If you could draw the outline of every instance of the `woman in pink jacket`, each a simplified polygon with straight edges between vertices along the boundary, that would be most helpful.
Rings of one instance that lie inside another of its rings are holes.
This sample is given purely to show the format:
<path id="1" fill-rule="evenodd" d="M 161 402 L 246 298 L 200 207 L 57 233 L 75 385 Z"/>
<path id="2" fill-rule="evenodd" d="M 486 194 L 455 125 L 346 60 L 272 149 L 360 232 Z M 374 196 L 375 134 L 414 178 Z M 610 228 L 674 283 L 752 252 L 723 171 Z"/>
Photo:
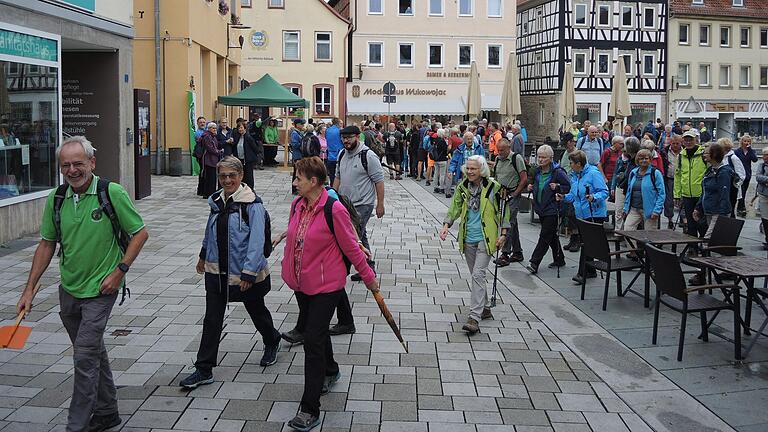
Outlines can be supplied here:
<path id="1" fill-rule="evenodd" d="M 366 261 L 366 256 L 360 248 L 349 214 L 343 204 L 328 196 L 324 187 L 327 177 L 325 166 L 320 157 L 309 157 L 296 162 L 296 178 L 293 183 L 300 196 L 292 203 L 282 266 L 282 277 L 288 286 L 295 291 L 301 314 L 306 317 L 304 328 L 305 381 L 299 414 L 287 424 L 297 431 L 308 431 L 320 423 L 320 398 L 340 377 L 338 364 L 334 360 L 329 330 L 330 322 L 345 286 L 349 268 L 347 262 L 351 263 L 360 274 L 367 288 L 373 292 L 378 291 L 379 286 L 374 273 Z"/>

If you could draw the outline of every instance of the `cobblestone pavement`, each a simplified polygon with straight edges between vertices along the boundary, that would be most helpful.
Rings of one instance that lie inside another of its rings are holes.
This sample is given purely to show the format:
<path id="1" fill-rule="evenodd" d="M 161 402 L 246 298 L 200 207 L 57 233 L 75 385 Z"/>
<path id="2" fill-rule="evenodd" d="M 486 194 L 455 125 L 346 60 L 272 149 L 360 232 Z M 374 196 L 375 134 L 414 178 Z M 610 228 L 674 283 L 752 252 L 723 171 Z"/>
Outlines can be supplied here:
<path id="1" fill-rule="evenodd" d="M 321 401 L 324 412 L 322 431 L 440 432 L 627 431 L 673 430 L 712 431 L 732 429 L 638 357 L 602 355 L 620 347 L 615 339 L 599 334 L 595 323 L 575 315 L 569 302 L 537 280 L 506 269 L 500 283 L 501 300 L 494 310 L 495 320 L 481 322 L 481 333 L 468 338 L 461 329 L 469 296 L 465 262 L 456 247 L 455 237 L 443 243 L 437 237 L 439 222 L 445 213 L 445 203 L 412 181 L 387 181 L 386 217 L 372 220 L 368 228 L 385 297 L 402 328 L 410 353 L 405 353 L 382 318 L 372 297 L 361 283 L 348 283 L 358 333 L 334 337 L 334 350 L 344 378 Z M 173 430 L 280 431 L 297 410 L 303 383 L 303 352 L 300 346 L 283 345 L 277 364 L 264 368 L 257 365 L 264 347 L 242 305 L 233 304 L 228 311 L 214 384 L 185 393 L 177 387 L 178 380 L 190 371 L 199 342 L 204 305 L 203 281 L 194 271 L 208 205 L 194 196 L 195 178 L 153 177 L 153 195 L 137 203 L 152 236 L 128 275 L 133 297 L 114 309 L 106 339 L 118 390 L 124 431 Z M 63 431 L 72 384 L 72 350 L 57 313 L 57 264 L 54 258 L 27 324 L 35 327 L 24 351 L 0 350 L 0 431 Z M 0 316 L 7 325 L 30 266 L 34 246 L 27 238 L 0 252 Z M 257 172 L 257 193 L 266 201 L 275 233 L 285 225 L 290 201 L 289 175 L 278 170 Z M 271 256 L 273 290 L 265 299 L 281 331 L 292 328 L 298 315 L 294 296 L 279 276 L 282 247 Z M 553 314 L 530 310 L 527 302 L 543 297 L 560 304 Z M 570 322 L 570 329 L 562 329 L 561 322 Z"/>

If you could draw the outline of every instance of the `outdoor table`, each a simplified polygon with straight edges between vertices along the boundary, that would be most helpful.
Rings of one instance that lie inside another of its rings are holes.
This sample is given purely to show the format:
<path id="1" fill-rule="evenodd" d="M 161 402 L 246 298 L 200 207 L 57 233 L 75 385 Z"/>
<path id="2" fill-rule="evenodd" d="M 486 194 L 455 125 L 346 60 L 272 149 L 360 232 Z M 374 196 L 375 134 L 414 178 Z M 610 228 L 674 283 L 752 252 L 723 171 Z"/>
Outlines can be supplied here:
<path id="1" fill-rule="evenodd" d="M 754 282 L 755 278 L 763 277 L 768 279 L 768 258 L 764 258 L 745 255 L 738 255 L 736 256 L 698 257 L 689 257 L 690 260 L 713 270 L 731 274 L 735 276 L 737 280 L 736 283 L 743 281 L 747 289 L 746 297 L 747 301 L 744 320 L 742 320 L 745 335 L 750 335 L 751 310 L 753 301 L 757 303 L 766 315 L 766 317 L 744 353 L 745 358 L 749 353 L 761 334 L 765 336 L 763 332 L 768 323 L 768 308 L 763 300 L 763 296 L 768 295 L 768 291 L 763 290 L 755 287 Z"/>
<path id="2" fill-rule="evenodd" d="M 644 258 L 644 254 L 642 248 L 642 244 L 650 244 L 656 247 L 662 247 L 666 245 L 672 246 L 672 251 L 676 253 L 677 245 L 685 245 L 680 255 L 682 256 L 687 250 L 690 245 L 701 243 L 706 240 L 680 232 L 671 230 L 617 230 L 614 234 L 625 237 L 632 248 L 639 249 L 638 257 L 643 264 L 643 272 L 645 273 L 644 290 L 643 296 L 644 300 L 644 307 L 648 308 L 650 305 L 650 270 L 648 260 Z"/>

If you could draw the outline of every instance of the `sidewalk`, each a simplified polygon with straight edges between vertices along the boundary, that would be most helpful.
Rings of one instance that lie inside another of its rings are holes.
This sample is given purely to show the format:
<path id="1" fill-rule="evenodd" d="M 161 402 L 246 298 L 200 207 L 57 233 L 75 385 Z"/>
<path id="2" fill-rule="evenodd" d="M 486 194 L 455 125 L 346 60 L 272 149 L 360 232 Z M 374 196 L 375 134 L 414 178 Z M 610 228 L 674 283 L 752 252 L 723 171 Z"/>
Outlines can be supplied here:
<path id="1" fill-rule="evenodd" d="M 437 235 L 446 203 L 410 180 L 387 182 L 387 214 L 382 220 L 372 219 L 369 233 L 386 300 L 399 322 L 411 353 L 405 354 L 380 315 L 374 300 L 361 283 L 348 283 L 358 333 L 334 337 L 334 350 L 344 378 L 320 401 L 325 412 L 321 431 L 440 432 L 638 431 L 663 430 L 731 431 L 727 425 L 539 279 L 530 277 L 519 265 L 504 269 L 499 283 L 501 300 L 493 312 L 497 319 L 481 323 L 482 332 L 470 338 L 461 330 L 469 297 L 465 264 L 453 238 L 441 243 Z M 194 178 L 153 177 L 153 196 L 137 202 L 152 237 L 129 273 L 133 297 L 114 309 L 106 339 L 117 384 L 125 431 L 171 430 L 280 431 L 297 410 L 303 383 L 303 352 L 301 346 L 284 346 L 275 365 L 265 368 L 257 366 L 263 347 L 242 305 L 230 306 L 214 384 L 184 393 L 175 384 L 188 373 L 199 343 L 204 305 L 203 285 L 194 269 L 208 207 L 204 200 L 194 196 Z M 72 351 L 57 314 L 57 265 L 54 259 L 27 325 L 35 327 L 24 351 L 0 350 L 0 431 L 63 431 L 72 386 Z M 0 255 L 0 312 L 7 325 L 28 271 L 35 246 L 27 246 Z M 270 213 L 275 234 L 284 226 L 291 201 L 288 173 L 270 170 L 256 173 L 257 190 Z M 282 332 L 292 328 L 298 315 L 292 292 L 279 278 L 282 247 L 271 256 L 273 289 L 265 300 Z M 522 223 L 527 253 L 539 228 Z"/>

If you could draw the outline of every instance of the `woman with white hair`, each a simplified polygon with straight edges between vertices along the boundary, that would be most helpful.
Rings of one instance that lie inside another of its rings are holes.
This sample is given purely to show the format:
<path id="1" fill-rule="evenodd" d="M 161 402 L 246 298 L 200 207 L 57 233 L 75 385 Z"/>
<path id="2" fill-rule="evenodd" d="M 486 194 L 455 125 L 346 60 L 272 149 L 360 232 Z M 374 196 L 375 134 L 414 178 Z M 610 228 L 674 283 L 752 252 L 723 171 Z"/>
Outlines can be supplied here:
<path id="1" fill-rule="evenodd" d="M 464 255 L 472 278 L 469 318 L 463 328 L 469 335 L 479 332 L 479 321 L 486 319 L 493 319 L 487 293 L 486 271 L 491 258 L 504 243 L 509 225 L 509 215 L 499 215 L 501 201 L 500 197 L 501 185 L 490 177 L 490 170 L 484 156 L 474 155 L 468 158 L 462 169 L 464 178 L 459 184 L 447 213 L 440 235 L 441 240 L 445 240 L 450 228 L 457 219 L 461 219 L 458 237 L 459 249 Z"/>
<path id="2" fill-rule="evenodd" d="M 742 217 L 746 216 L 746 212 L 745 199 L 752 175 L 752 163 L 759 161 L 756 154 L 751 146 L 753 139 L 749 134 L 744 134 L 740 139 L 740 147 L 734 151 L 735 156 L 741 161 L 745 172 L 745 176 L 742 182 L 738 201 L 738 216 Z"/>
<path id="3" fill-rule="evenodd" d="M 433 173 L 434 177 L 434 193 L 440 193 L 449 194 L 451 185 L 447 183 L 448 144 L 445 138 L 447 132 L 446 129 L 438 129 L 436 133 L 437 137 L 433 142 L 430 151 L 430 156 L 434 163 L 434 169 Z"/>
<path id="4" fill-rule="evenodd" d="M 735 210 L 740 190 L 743 182 L 746 177 L 746 171 L 742 162 L 735 154 L 733 150 L 733 142 L 727 138 L 721 138 L 716 141 L 723 147 L 725 154 L 723 163 L 729 165 L 737 177 L 731 186 L 729 199 L 731 203 L 731 210 L 730 217 L 735 219 Z"/>
<path id="5" fill-rule="evenodd" d="M 206 199 L 214 193 L 218 189 L 217 184 L 217 165 L 223 154 L 223 149 L 219 148 L 217 139 L 218 129 L 218 125 L 214 122 L 209 122 L 206 126 L 206 132 L 200 137 L 200 142 L 204 147 L 204 153 L 202 159 L 200 175 L 202 179 L 201 188 L 201 195 Z"/>

